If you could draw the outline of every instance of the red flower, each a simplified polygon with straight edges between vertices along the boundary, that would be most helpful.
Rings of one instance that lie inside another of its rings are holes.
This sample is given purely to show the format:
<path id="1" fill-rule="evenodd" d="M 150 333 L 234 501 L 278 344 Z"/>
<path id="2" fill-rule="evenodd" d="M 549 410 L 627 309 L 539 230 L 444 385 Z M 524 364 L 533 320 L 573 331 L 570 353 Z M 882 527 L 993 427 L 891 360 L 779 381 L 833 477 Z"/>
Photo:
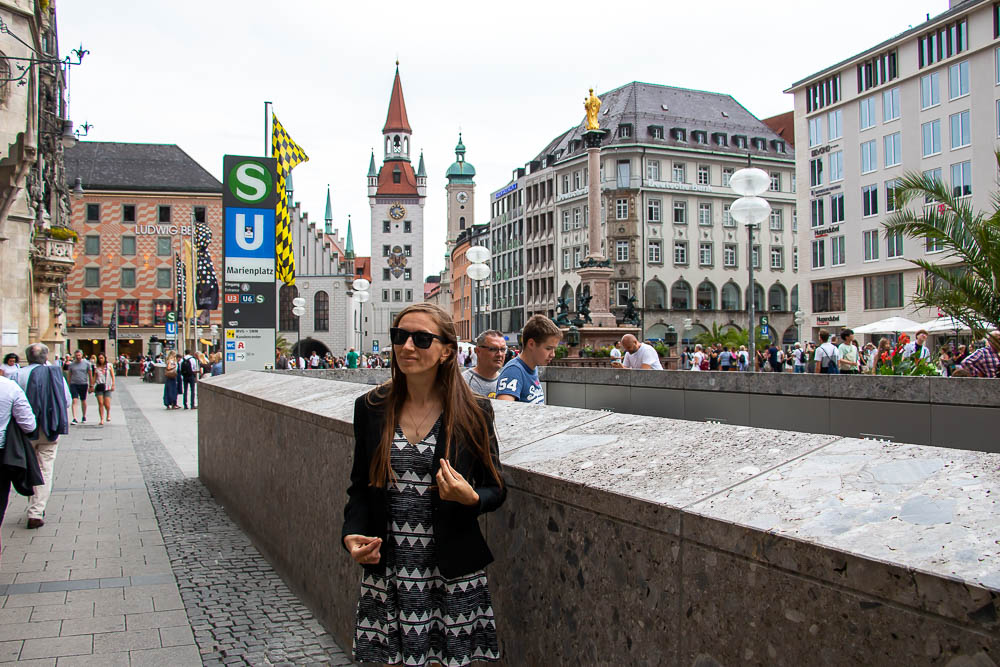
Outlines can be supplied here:
<path id="1" fill-rule="evenodd" d="M 908 335 L 904 333 L 905 334 L 901 334 L 899 338 L 899 342 L 901 346 L 906 344 L 910 342 L 909 336 Z"/>
<path id="2" fill-rule="evenodd" d="M 883 352 L 881 356 L 881 360 L 884 362 L 888 362 L 890 358 L 890 356 L 888 352 Z"/>

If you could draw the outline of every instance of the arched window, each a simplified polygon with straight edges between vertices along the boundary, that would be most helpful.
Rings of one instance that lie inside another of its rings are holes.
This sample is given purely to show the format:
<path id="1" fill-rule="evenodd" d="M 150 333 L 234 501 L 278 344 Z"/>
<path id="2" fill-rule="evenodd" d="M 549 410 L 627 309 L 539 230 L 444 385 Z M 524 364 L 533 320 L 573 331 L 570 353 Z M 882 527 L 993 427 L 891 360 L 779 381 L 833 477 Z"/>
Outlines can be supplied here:
<path id="1" fill-rule="evenodd" d="M 794 324 L 787 328 L 784 333 L 782 339 L 782 344 L 790 346 L 794 344 L 797 340 L 797 330 Z"/>
<path id="2" fill-rule="evenodd" d="M 391 139 L 388 137 L 386 137 L 385 153 L 388 155 L 391 151 Z"/>
<path id="3" fill-rule="evenodd" d="M 776 283 L 768 290 L 768 307 L 770 311 L 787 311 L 787 293 L 784 287 L 780 283 Z"/>
<path id="4" fill-rule="evenodd" d="M 799 289 L 797 285 L 792 288 L 790 296 L 790 310 L 794 312 L 799 310 Z"/>
<path id="5" fill-rule="evenodd" d="M 409 151 L 409 147 L 408 138 L 404 137 L 403 142 L 403 150 L 402 152 L 407 155 L 408 155 Z"/>
<path id="6" fill-rule="evenodd" d="M 464 216 L 463 216 L 459 218 L 459 224 L 460 230 L 464 230 L 465 229 L 466 221 Z"/>
<path id="7" fill-rule="evenodd" d="M 10 89 L 11 67 L 9 61 L 3 52 L 0 52 L 0 104 L 5 104 L 8 100 Z"/>
<path id="8" fill-rule="evenodd" d="M 756 312 L 762 312 L 765 307 L 765 293 L 763 288 L 760 284 L 755 282 L 754 295 L 754 307 Z M 747 296 L 749 299 L 749 289 L 747 292 Z"/>
<path id="9" fill-rule="evenodd" d="M 666 310 L 666 286 L 658 279 L 655 278 L 647 282 L 645 289 L 645 299 L 644 304 L 647 309 L 658 310 Z"/>
<path id="10" fill-rule="evenodd" d="M 740 304 L 741 300 L 738 287 L 734 282 L 728 282 L 722 287 L 721 294 L 721 309 L 728 311 L 739 311 L 741 308 Z"/>
<path id="11" fill-rule="evenodd" d="M 679 280 L 673 284 L 671 291 L 671 308 L 674 310 L 691 310 L 691 290 L 690 285 L 685 281 Z"/>
<path id="12" fill-rule="evenodd" d="M 279 330 L 284 331 L 297 331 L 297 319 L 292 311 L 293 305 L 291 301 L 299 295 L 296 287 L 285 284 L 279 289 Z"/>
<path id="13" fill-rule="evenodd" d="M 400 138 L 397 134 L 393 139 L 392 147 L 394 153 L 400 153 L 402 149 L 402 146 Z"/>
<path id="14" fill-rule="evenodd" d="M 328 294 L 324 291 L 318 291 L 314 296 L 314 331 L 329 331 L 329 299 Z"/>
<path id="15" fill-rule="evenodd" d="M 561 291 L 560 297 L 563 299 L 569 308 L 570 311 L 572 312 L 574 308 L 574 290 L 569 284 L 565 284 Z"/>
<path id="16" fill-rule="evenodd" d="M 705 280 L 699 286 L 697 292 L 697 310 L 715 310 L 716 302 L 716 289 L 711 281 Z"/>

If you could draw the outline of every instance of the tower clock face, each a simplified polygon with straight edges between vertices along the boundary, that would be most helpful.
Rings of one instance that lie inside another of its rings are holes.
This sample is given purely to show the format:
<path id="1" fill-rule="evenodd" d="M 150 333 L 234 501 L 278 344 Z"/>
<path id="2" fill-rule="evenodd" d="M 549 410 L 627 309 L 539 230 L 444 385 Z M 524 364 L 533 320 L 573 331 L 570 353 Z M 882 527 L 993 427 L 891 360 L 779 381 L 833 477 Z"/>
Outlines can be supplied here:
<path id="1" fill-rule="evenodd" d="M 469 196 L 467 192 L 463 191 L 459 191 L 456 196 L 457 201 L 461 204 L 465 204 L 469 200 Z"/>
<path id="2" fill-rule="evenodd" d="M 389 209 L 389 216 L 395 220 L 399 220 L 403 218 L 406 214 L 406 210 L 400 203 L 396 202 L 391 205 Z"/>

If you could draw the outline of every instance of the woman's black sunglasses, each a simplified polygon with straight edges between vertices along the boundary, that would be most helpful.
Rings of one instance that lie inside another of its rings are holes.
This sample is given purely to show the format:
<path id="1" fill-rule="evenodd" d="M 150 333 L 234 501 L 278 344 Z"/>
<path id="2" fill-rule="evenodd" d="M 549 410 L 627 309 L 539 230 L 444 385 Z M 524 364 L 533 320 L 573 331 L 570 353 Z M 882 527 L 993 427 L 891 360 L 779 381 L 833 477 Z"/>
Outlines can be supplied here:
<path id="1" fill-rule="evenodd" d="M 449 342 L 445 337 L 427 332 L 421 331 L 410 331 L 396 327 L 392 327 L 389 331 L 391 341 L 393 345 L 405 345 L 406 341 L 412 336 L 415 347 L 422 349 L 426 349 L 430 347 L 435 338 L 445 344 Z"/>

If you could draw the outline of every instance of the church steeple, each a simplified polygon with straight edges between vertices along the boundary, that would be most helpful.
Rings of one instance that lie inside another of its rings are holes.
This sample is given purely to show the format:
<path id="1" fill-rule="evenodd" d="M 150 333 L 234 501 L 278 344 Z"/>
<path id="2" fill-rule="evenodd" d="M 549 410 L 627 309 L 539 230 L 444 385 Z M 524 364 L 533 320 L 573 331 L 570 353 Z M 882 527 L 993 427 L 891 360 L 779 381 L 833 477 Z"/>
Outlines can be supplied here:
<path id="1" fill-rule="evenodd" d="M 345 250 L 345 259 L 353 260 L 355 256 L 353 237 L 350 216 L 348 214 L 348 222 L 346 239 Z"/>
<path id="2" fill-rule="evenodd" d="M 383 130 L 385 149 L 384 160 L 409 160 L 410 137 L 412 130 L 408 121 L 397 60 L 395 76 L 390 98 L 386 121 Z"/>
<path id="3" fill-rule="evenodd" d="M 333 219 L 330 188 L 329 183 L 327 189 L 325 215 L 324 220 L 327 224 L 327 230 L 331 227 Z"/>

